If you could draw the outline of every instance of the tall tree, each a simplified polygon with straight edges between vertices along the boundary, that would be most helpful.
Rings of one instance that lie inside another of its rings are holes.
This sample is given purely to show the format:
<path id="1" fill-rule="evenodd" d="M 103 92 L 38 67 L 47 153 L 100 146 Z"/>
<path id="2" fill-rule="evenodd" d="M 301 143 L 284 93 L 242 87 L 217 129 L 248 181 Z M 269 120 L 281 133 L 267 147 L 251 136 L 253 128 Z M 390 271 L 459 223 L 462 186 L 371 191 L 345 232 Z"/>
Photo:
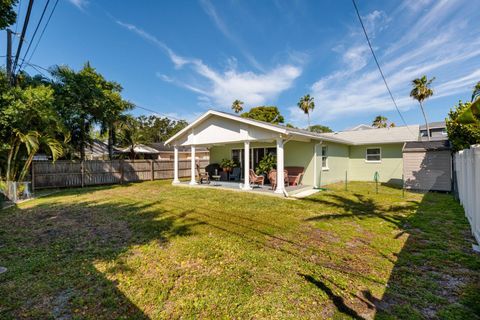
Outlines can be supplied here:
<path id="1" fill-rule="evenodd" d="M 312 97 L 308 94 L 300 98 L 299 102 L 297 104 L 300 109 L 307 115 L 308 119 L 308 128 L 310 128 L 310 112 L 314 110 L 315 106 L 314 99 L 314 97 Z"/>
<path id="2" fill-rule="evenodd" d="M 104 133 L 108 131 L 109 139 L 109 149 L 111 150 L 114 143 L 114 139 L 115 125 L 124 111 L 133 108 L 132 104 L 123 100 L 120 95 L 122 87 L 117 83 L 108 81 L 87 62 L 81 70 L 77 72 L 66 66 L 58 66 L 53 69 L 52 74 L 55 78 L 54 85 L 56 92 L 57 103 L 58 109 L 66 127 L 70 130 L 72 138 L 72 145 L 75 153 L 79 154 L 81 160 L 85 160 L 85 150 L 86 146 L 92 143 L 91 132 L 96 124 L 100 125 Z"/>
<path id="3" fill-rule="evenodd" d="M 129 151 L 129 159 L 134 160 L 136 155 L 135 148 L 140 144 L 145 143 L 145 138 L 141 129 L 139 121 L 135 118 L 133 116 L 127 115 L 121 123 L 119 127 L 119 131 L 120 145 L 126 147 L 128 147 Z"/>
<path id="4" fill-rule="evenodd" d="M 462 103 L 460 100 L 458 104 L 451 109 L 446 120 L 446 126 L 449 140 L 452 146 L 452 150 L 455 152 L 464 149 L 468 149 L 471 145 L 480 143 L 480 113 L 477 118 L 472 112 L 472 103 L 470 102 Z M 477 100 L 480 107 L 480 99 Z M 468 112 L 469 116 L 465 116 Z"/>
<path id="5" fill-rule="evenodd" d="M 480 98 L 480 80 L 475 86 L 473 91 L 472 94 L 471 100 L 472 102 L 478 98 Z"/>
<path id="6" fill-rule="evenodd" d="M 324 133 L 333 132 L 333 130 L 327 126 L 316 124 L 318 125 L 311 125 L 309 128 L 310 131 L 313 132 L 320 133 Z"/>
<path id="7" fill-rule="evenodd" d="M 243 117 L 261 121 L 268 122 L 276 124 L 284 122 L 284 118 L 276 106 L 260 106 L 249 109 L 251 110 L 240 115 Z"/>
<path id="8" fill-rule="evenodd" d="M 240 100 L 236 99 L 232 104 L 232 107 L 231 107 L 234 112 L 238 114 L 239 113 L 243 111 L 243 108 L 244 102 L 243 102 Z"/>
<path id="9" fill-rule="evenodd" d="M 427 131 L 427 137 L 430 142 L 430 131 L 428 123 L 423 104 L 424 101 L 433 95 L 433 91 L 430 86 L 435 79 L 435 77 L 428 79 L 425 74 L 421 78 L 417 78 L 412 81 L 412 89 L 409 96 L 418 101 L 423 115 Z"/>
<path id="10" fill-rule="evenodd" d="M 393 122 L 389 122 L 387 117 L 380 115 L 379 115 L 377 116 L 376 116 L 372 123 L 372 127 L 379 128 L 395 127 L 395 125 Z"/>
<path id="11" fill-rule="evenodd" d="M 17 16 L 15 11 L 14 8 L 18 1 L 16 0 L 0 0 L 0 30 L 2 30 L 15 23 Z"/>
<path id="12" fill-rule="evenodd" d="M 158 117 L 154 115 L 148 116 L 141 116 L 136 119 L 140 122 L 141 131 L 143 132 L 145 143 L 156 143 L 165 141 L 188 125 L 187 121 L 181 120 L 172 120 L 166 117 Z"/>
<path id="13" fill-rule="evenodd" d="M 5 178 L 10 181 L 22 181 L 28 173 L 35 154 L 40 150 L 51 154 L 54 160 L 63 154 L 62 144 L 57 140 L 63 138 L 65 141 L 68 136 L 64 134 L 64 129 L 54 107 L 53 89 L 43 84 L 37 85 L 31 85 L 32 81 L 26 81 L 14 87 L 7 88 L 0 96 L 0 135 L 3 146 L 0 151 L 5 153 Z M 2 84 L 7 77 L 2 72 Z"/>

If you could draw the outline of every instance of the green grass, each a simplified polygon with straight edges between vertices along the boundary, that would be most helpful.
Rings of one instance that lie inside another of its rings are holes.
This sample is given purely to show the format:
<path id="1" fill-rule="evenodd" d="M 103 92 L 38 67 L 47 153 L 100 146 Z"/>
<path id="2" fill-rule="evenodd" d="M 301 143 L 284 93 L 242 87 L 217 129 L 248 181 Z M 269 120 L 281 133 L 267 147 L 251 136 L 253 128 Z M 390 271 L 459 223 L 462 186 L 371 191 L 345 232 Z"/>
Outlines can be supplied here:
<path id="1" fill-rule="evenodd" d="M 9 270 L 0 276 L 0 318 L 146 319 L 182 318 L 187 319 L 210 318 L 333 319 L 368 318 L 388 319 L 405 318 L 480 319 L 480 257 L 471 252 L 472 238 L 462 209 L 450 195 L 433 193 L 424 195 L 409 193 L 403 199 L 401 190 L 382 185 L 377 196 L 373 184 L 351 183 L 347 192 L 342 185 L 331 185 L 326 191 L 302 200 L 294 201 L 248 193 L 171 186 L 168 182 L 155 181 L 129 185 L 66 190 L 0 212 L 0 264 Z"/>

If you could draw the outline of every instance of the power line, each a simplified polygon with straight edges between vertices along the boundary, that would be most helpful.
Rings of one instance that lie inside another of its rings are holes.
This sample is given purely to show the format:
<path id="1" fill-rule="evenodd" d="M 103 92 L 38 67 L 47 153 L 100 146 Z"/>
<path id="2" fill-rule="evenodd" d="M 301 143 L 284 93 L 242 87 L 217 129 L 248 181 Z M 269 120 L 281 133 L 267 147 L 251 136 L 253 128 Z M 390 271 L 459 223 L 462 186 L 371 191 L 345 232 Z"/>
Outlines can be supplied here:
<path id="1" fill-rule="evenodd" d="M 15 61 L 12 70 L 15 70 L 19 59 L 25 36 L 28 25 L 31 12 L 34 0 L 29 0 L 29 2 L 24 22 L 20 39 L 15 58 Z"/>
<path id="2" fill-rule="evenodd" d="M 161 113 L 158 112 L 141 106 L 135 105 L 135 108 L 143 109 L 143 110 L 151 112 L 151 113 L 159 115 L 163 117 L 170 118 L 177 121 L 186 121 L 183 119 L 181 119 L 174 117 L 173 116 Z"/>
<path id="3" fill-rule="evenodd" d="M 403 116 L 400 110 L 392 93 L 382 70 L 371 43 L 364 25 L 361 17 L 355 0 L 352 0 L 354 7 L 362 28 L 368 44 L 378 69 L 392 101 L 401 119 L 412 135 L 416 136 L 410 129 Z"/>
<path id="4" fill-rule="evenodd" d="M 39 20 L 36 26 L 33 34 L 31 38 L 30 42 L 24 55 L 23 60 L 19 67 L 19 71 L 20 71 L 24 63 L 29 51 L 37 33 L 43 19 L 46 11 L 48 7 L 50 0 L 47 0 Z"/>
<path id="5" fill-rule="evenodd" d="M 39 44 L 42 39 L 46 29 L 56 8 L 59 1 L 60 0 L 56 0 L 56 1 L 50 14 L 45 25 L 35 46 L 28 60 L 29 63 L 37 49 Z"/>
<path id="6" fill-rule="evenodd" d="M 20 23 L 18 23 L 20 15 L 22 0 L 20 0 L 19 3 L 17 10 L 17 20 L 15 26 L 15 33 L 17 33 L 18 28 L 18 24 Z"/>

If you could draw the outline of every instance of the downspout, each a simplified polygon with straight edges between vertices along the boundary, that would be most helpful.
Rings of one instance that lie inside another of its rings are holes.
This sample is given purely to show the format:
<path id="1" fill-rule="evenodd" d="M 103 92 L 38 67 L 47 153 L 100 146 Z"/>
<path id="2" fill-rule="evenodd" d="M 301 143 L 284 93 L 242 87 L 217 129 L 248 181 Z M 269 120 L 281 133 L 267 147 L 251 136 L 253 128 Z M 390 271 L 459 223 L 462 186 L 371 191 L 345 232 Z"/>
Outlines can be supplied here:
<path id="1" fill-rule="evenodd" d="M 323 143 L 323 141 L 319 141 L 321 142 L 315 144 L 314 147 L 314 174 L 313 172 L 314 178 L 314 189 L 321 189 L 321 177 L 322 171 L 320 167 L 320 185 L 318 184 L 317 173 L 317 166 L 318 156 L 317 154 L 318 146 L 321 146 Z"/>

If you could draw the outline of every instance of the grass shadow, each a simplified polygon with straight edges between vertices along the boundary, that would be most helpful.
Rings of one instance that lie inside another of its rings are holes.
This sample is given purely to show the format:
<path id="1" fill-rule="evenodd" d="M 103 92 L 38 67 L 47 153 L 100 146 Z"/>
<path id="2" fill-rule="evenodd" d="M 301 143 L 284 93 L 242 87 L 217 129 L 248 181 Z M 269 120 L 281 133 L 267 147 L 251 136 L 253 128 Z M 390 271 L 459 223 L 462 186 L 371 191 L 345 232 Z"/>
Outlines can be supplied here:
<path id="1" fill-rule="evenodd" d="M 133 247 L 155 241 L 164 246 L 173 237 L 183 237 L 191 235 L 191 229 L 195 224 L 185 220 L 168 210 L 156 207 L 149 201 L 135 202 L 107 201 L 87 201 L 88 197 L 68 201 L 69 197 L 78 197 L 112 188 L 103 187 L 69 190 L 51 195 L 47 202 L 22 209 L 16 208 L 5 210 L 0 217 L 0 223 L 4 226 L 11 225 L 16 227 L 0 230 L 0 250 L 1 264 L 8 267 L 8 271 L 0 276 L 0 295 L 2 299 L 0 306 L 0 317 L 20 319 L 43 318 L 109 318 L 148 319 L 147 315 L 119 290 L 117 282 L 108 278 L 93 265 L 97 261 L 113 261 Z"/>

